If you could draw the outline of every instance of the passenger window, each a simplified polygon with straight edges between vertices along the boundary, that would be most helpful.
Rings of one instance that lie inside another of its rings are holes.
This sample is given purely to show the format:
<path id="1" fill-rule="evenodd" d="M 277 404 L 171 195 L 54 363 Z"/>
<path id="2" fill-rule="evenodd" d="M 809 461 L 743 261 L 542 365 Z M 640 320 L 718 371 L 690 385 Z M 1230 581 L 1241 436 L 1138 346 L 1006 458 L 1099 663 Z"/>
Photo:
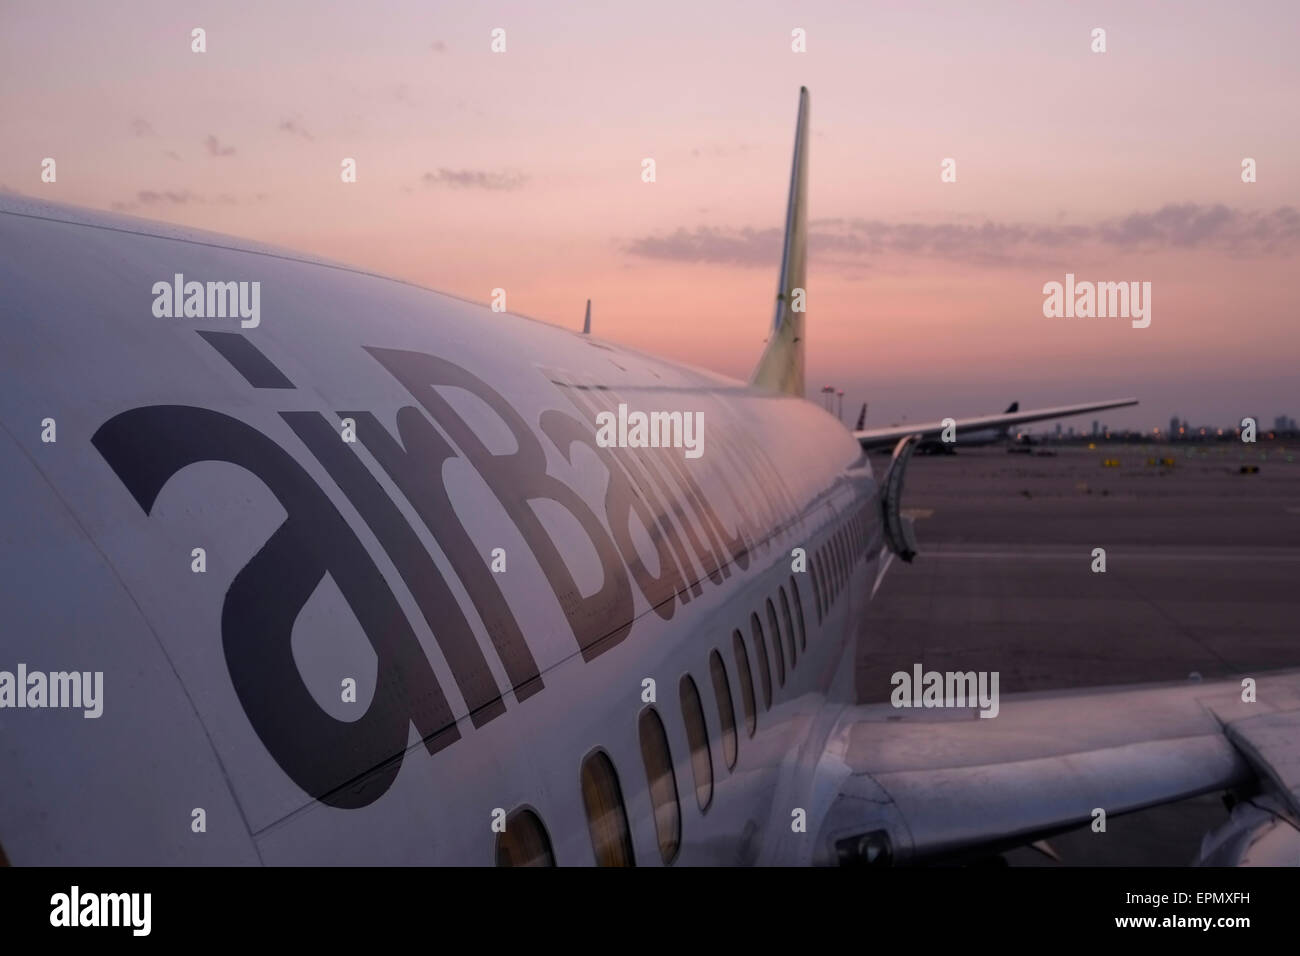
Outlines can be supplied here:
<path id="1" fill-rule="evenodd" d="M 784 640 L 783 647 L 787 650 L 790 671 L 793 671 L 797 664 L 797 650 L 790 618 L 788 602 L 785 598 L 783 588 L 779 588 L 779 597 L 784 603 L 784 612 L 781 622 L 784 626 L 778 627 L 776 613 L 771 601 L 768 601 L 769 613 L 772 623 L 772 627 L 781 634 Z"/>
<path id="2" fill-rule="evenodd" d="M 581 770 L 581 787 L 585 810 L 597 866 L 634 866 L 634 855 L 624 803 L 616 771 L 609 757 L 602 750 L 595 750 L 584 760 Z"/>
<path id="3" fill-rule="evenodd" d="M 751 627 L 754 646 L 758 660 L 760 680 L 763 693 L 765 709 L 770 709 L 772 701 L 772 687 L 771 676 L 766 648 L 761 624 L 757 614 L 751 614 Z"/>
<path id="4" fill-rule="evenodd" d="M 706 811 L 711 802 L 713 787 L 713 776 L 706 724 L 701 700 L 694 680 L 687 674 L 681 680 L 679 685 L 681 706 L 689 745 L 697 800 L 701 811 Z"/>
<path id="5" fill-rule="evenodd" d="M 733 652 L 735 659 L 741 687 L 742 704 L 745 716 L 748 736 L 753 737 L 756 731 L 756 706 L 754 689 L 748 656 L 741 633 L 737 630 L 733 632 Z"/>
<path id="6" fill-rule="evenodd" d="M 654 817 L 659 850 L 664 863 L 672 863 L 680 848 L 681 822 L 677 786 L 667 736 L 661 719 L 653 707 L 647 707 L 641 713 L 639 720 L 639 737 Z"/>
<path id="7" fill-rule="evenodd" d="M 801 649 L 806 651 L 806 634 L 805 621 L 800 592 L 796 577 L 792 574 L 790 577 L 790 587 L 793 595 Z"/>
<path id="8" fill-rule="evenodd" d="M 820 625 L 823 613 L 823 603 L 822 594 L 818 578 L 815 555 L 814 554 L 808 576 L 811 581 L 814 592 L 815 609 L 818 623 Z"/>
<path id="9" fill-rule="evenodd" d="M 822 565 L 820 551 L 818 551 L 814 562 L 814 571 L 819 585 L 819 589 L 822 597 L 824 613 L 829 612 L 831 598 L 827 586 L 826 579 Z"/>
<path id="10" fill-rule="evenodd" d="M 774 657 L 777 667 L 778 682 L 779 686 L 784 686 L 785 678 L 785 660 L 776 613 L 771 600 L 767 598 L 766 606 L 769 630 L 773 639 Z"/>
<path id="11" fill-rule="evenodd" d="M 517 808 L 507 816 L 504 831 L 498 834 L 496 844 L 496 865 L 500 867 L 543 867 L 556 865 L 550 840 L 540 818 L 529 808 Z"/>
<path id="12" fill-rule="evenodd" d="M 790 605 L 785 589 L 782 585 L 779 589 L 779 596 L 783 621 L 785 626 L 785 632 L 790 645 L 792 662 L 796 660 L 796 640 Z"/>
<path id="13" fill-rule="evenodd" d="M 734 706 L 723 660 L 718 651 L 714 649 L 710 656 L 710 672 L 718 708 L 722 737 L 724 761 L 729 770 L 734 768 L 737 758 L 738 745 L 736 729 Z"/>

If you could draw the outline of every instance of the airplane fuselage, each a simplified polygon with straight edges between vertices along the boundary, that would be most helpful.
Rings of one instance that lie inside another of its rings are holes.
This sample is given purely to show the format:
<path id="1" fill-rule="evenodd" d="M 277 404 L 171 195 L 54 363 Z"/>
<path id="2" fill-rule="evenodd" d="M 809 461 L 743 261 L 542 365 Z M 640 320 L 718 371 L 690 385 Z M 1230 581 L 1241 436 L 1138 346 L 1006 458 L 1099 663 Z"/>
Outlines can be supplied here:
<path id="1" fill-rule="evenodd" d="M 2 776 L 23 786 L 0 788 L 0 820 L 34 820 L 0 840 L 13 863 L 494 863 L 500 818 L 526 807 L 543 822 L 560 865 L 597 860 L 581 782 L 585 760 L 602 750 L 616 772 L 636 863 L 807 863 L 812 843 L 791 821 L 818 818 L 817 764 L 840 709 L 853 701 L 851 654 L 882 546 L 872 468 L 849 431 L 816 405 L 391 280 L 188 233 L 97 214 L 16 207 L 0 210 L 4 286 L 3 505 L 11 541 L 1 594 L 12 665 L 104 673 L 103 716 L 39 709 L 10 710 Z M 175 276 L 261 283 L 260 324 L 154 315 L 151 288 Z M 597 439 L 597 415 L 624 406 L 635 411 L 699 415 L 706 438 L 697 460 L 678 447 L 604 447 Z M 639 724 L 653 707 L 666 733 L 679 809 L 680 851 L 662 853 Z M 112 777 L 116 798 L 89 784 Z M 701 710 L 706 734 L 691 736 Z"/>

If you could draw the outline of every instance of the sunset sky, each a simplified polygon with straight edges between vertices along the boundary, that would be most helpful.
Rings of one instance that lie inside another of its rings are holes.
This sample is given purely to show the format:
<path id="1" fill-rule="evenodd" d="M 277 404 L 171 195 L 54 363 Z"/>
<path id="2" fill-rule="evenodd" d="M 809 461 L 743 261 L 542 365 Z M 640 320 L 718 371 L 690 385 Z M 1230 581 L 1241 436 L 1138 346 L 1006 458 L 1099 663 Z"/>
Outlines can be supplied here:
<path id="1" fill-rule="evenodd" d="M 1015 398 L 1025 407 L 1134 395 L 1142 405 L 1101 416 L 1110 426 L 1163 427 L 1172 414 L 1224 427 L 1246 414 L 1300 416 L 1300 4 L 1166 2 L 856 3 L 842 2 L 464 3 L 133 2 L 114 4 L 5 0 L 0 14 L 0 189 L 282 244 L 484 302 L 505 287 L 510 311 L 575 328 L 590 296 L 596 335 L 744 379 L 758 357 L 772 312 L 799 85 L 811 89 L 808 385 L 844 388 L 846 411 L 870 400 L 872 424 L 997 412 Z M 1044 318 L 1042 286 L 1071 272 L 1081 280 L 1152 282 L 1152 326 L 1135 330 L 1127 319 Z M 357 159 L 358 182 L 340 182 L 342 158 Z M 40 182 L 42 158 L 57 159 L 57 183 Z M 191 28 L 206 29 L 207 53 L 191 53 Z M 957 182 L 940 182 L 940 161 L 955 158 Z M 1258 182 L 1242 183 L 1242 158 L 1256 159 Z M 506 53 L 490 52 L 494 27 L 506 30 Z M 657 182 L 641 182 L 642 159 L 656 160 Z M 806 30 L 807 53 L 791 52 L 793 29 Z M 1106 53 L 1091 52 L 1095 27 L 1106 29 Z"/>

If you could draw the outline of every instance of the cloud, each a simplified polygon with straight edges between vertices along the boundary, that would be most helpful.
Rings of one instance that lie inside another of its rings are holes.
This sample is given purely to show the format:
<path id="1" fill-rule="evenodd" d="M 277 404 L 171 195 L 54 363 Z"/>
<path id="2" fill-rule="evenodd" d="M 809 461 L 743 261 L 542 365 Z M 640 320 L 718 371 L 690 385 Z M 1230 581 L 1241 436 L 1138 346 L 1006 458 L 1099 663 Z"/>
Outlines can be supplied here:
<path id="1" fill-rule="evenodd" d="M 241 198 L 228 193 L 221 193 L 214 196 L 206 196 L 187 190 L 157 190 L 148 189 L 138 191 L 131 200 L 112 202 L 111 209 L 119 211 L 128 211 L 144 208 L 154 209 L 169 206 L 179 206 L 213 204 L 223 206 L 231 206 L 262 203 L 268 199 L 267 193 L 259 193 Z"/>
<path id="2" fill-rule="evenodd" d="M 632 241 L 625 250 L 631 254 L 647 258 L 675 261 L 720 263 L 744 266 L 769 266 L 780 257 L 782 233 L 776 228 L 757 230 L 749 228 L 728 230 L 706 227 L 699 227 L 692 231 L 681 228 L 666 236 L 641 238 Z"/>
<path id="3" fill-rule="evenodd" d="M 294 135 L 300 136 L 309 141 L 314 141 L 314 137 L 294 119 L 286 119 L 279 124 L 278 129 Z"/>
<path id="4" fill-rule="evenodd" d="M 168 205 L 182 205 L 205 202 L 202 198 L 188 190 L 173 191 L 169 190 L 139 190 L 132 201 L 111 203 L 111 208 L 115 210 L 130 210 L 142 207 L 154 207 Z"/>
<path id="5" fill-rule="evenodd" d="M 220 157 L 234 155 L 236 151 L 235 147 L 227 146 L 222 146 L 216 136 L 210 134 L 205 141 L 205 146 L 210 155 Z"/>
<path id="6" fill-rule="evenodd" d="M 809 251 L 829 266 L 859 271 L 876 259 L 913 257 L 946 260 L 984 267 L 1017 267 L 1043 264 L 1088 246 L 1128 253 L 1145 253 L 1171 249 L 1201 248 L 1242 255 L 1290 254 L 1300 250 L 1300 211 L 1287 205 L 1270 211 L 1238 210 L 1223 205 L 1171 204 L 1087 225 L 1024 223 L 1014 222 L 891 222 L 867 219 L 822 219 L 809 222 Z M 668 235 L 641 237 L 623 245 L 628 255 L 668 261 L 717 263 L 745 267 L 771 267 L 780 258 L 780 229 L 697 227 L 693 230 L 680 228 Z"/>
<path id="7" fill-rule="evenodd" d="M 697 158 L 704 155 L 720 158 L 732 157 L 749 152 L 755 148 L 752 144 L 741 142 L 736 143 L 721 143 L 707 144 L 692 148 L 691 152 L 693 157 Z"/>
<path id="8" fill-rule="evenodd" d="M 1167 205 L 1151 213 L 1134 213 L 1122 219 L 1103 223 L 1099 229 L 1102 240 L 1112 245 L 1127 247 L 1157 244 L 1179 247 L 1215 246 L 1233 251 L 1270 253 L 1294 248 L 1300 240 L 1300 211 L 1286 205 L 1267 212 L 1236 210 L 1221 204 L 1208 206 L 1186 203 Z"/>
<path id="9" fill-rule="evenodd" d="M 131 120 L 130 127 L 133 134 L 137 137 L 154 136 L 154 131 L 150 123 L 142 118 L 137 117 Z"/>
<path id="10" fill-rule="evenodd" d="M 512 172 L 497 172 L 465 169 L 455 170 L 440 168 L 437 173 L 426 172 L 420 180 L 426 185 L 432 186 L 443 185 L 455 188 L 481 189 L 492 191 L 510 191 L 522 187 L 527 180 L 527 176 Z"/>
<path id="11" fill-rule="evenodd" d="M 432 43 L 430 48 L 437 53 L 443 53 L 447 51 L 447 46 L 443 41 L 439 40 Z"/>
<path id="12" fill-rule="evenodd" d="M 202 202 L 201 198 L 187 190 L 179 191 L 164 191 L 142 190 L 137 193 L 137 200 L 142 204 L 147 205 L 167 203 L 172 204 L 185 204 L 191 202 Z"/>

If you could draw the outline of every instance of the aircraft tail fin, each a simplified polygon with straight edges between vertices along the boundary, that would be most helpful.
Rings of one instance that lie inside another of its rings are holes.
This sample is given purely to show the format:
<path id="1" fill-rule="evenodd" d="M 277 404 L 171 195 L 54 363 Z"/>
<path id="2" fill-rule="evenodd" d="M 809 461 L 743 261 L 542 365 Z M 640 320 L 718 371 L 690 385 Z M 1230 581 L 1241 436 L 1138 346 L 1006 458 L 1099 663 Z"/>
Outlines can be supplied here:
<path id="1" fill-rule="evenodd" d="M 1003 414 L 1013 414 L 1019 412 L 1019 404 L 1018 400 L 1011 403 Z M 1003 438 L 1009 438 L 1011 434 L 1011 426 L 1007 425 L 1002 428 L 1001 431 Z"/>
<path id="2" fill-rule="evenodd" d="M 809 92 L 802 86 L 800 93 L 790 188 L 788 199 L 781 267 L 773 319 L 767 344 L 750 378 L 750 384 L 804 397 L 805 389 L 804 335 L 806 302 L 805 272 L 807 235 L 806 222 L 807 193 L 806 184 L 809 114 Z"/>
<path id="3" fill-rule="evenodd" d="M 865 429 L 865 424 L 868 406 L 866 402 L 864 402 L 861 409 L 857 422 L 855 431 L 861 431 Z"/>

